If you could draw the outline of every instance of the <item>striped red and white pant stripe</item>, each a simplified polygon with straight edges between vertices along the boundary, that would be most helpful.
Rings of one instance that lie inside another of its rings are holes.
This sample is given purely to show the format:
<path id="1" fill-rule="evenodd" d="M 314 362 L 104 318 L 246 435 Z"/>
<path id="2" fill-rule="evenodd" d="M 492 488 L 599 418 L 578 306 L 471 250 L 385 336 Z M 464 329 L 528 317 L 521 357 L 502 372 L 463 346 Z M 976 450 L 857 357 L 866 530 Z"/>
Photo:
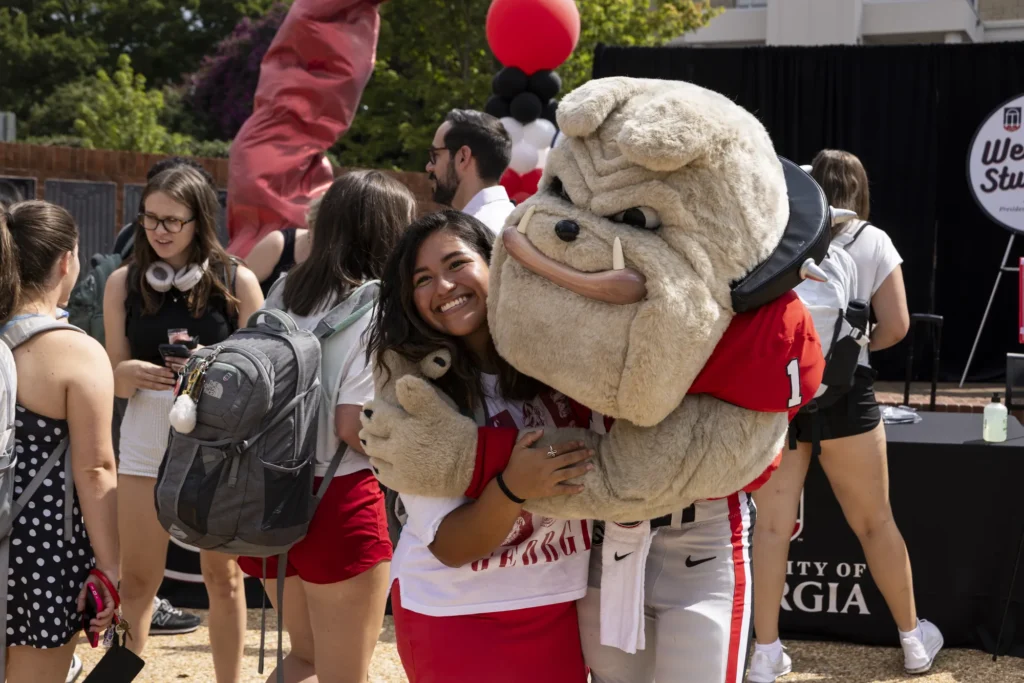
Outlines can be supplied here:
<path id="1" fill-rule="evenodd" d="M 694 521 L 682 522 L 682 515 L 673 515 L 672 525 L 656 529 L 645 569 L 645 628 L 646 648 L 632 655 L 600 644 L 600 602 L 601 546 L 595 544 L 591 558 L 590 591 L 579 603 L 580 628 L 585 660 L 591 671 L 594 683 L 742 683 L 750 639 L 752 608 L 751 541 L 756 512 L 751 497 L 740 491 L 722 499 L 696 503 Z"/>

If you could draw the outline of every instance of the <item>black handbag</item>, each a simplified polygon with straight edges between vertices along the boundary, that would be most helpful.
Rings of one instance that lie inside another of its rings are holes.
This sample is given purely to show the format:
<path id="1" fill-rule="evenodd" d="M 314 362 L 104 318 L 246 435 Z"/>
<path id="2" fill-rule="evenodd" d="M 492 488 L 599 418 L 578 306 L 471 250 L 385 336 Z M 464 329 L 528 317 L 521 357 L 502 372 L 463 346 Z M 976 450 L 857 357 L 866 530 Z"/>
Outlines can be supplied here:
<path id="1" fill-rule="evenodd" d="M 87 677 L 84 683 L 132 683 L 145 666 L 145 662 L 126 646 L 126 633 L 121 633 L 115 625 L 112 643 L 107 652 L 101 659 Z"/>

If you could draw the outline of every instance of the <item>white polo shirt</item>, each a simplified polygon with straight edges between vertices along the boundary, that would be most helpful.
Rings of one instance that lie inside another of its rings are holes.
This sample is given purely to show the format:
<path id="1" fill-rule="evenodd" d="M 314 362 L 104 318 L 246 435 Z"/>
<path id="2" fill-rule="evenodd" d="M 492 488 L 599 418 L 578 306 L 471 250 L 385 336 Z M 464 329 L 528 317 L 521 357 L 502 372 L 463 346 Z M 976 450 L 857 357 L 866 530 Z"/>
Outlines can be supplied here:
<path id="1" fill-rule="evenodd" d="M 485 188 L 476 194 L 462 211 L 476 218 L 486 225 L 496 235 L 500 233 L 508 216 L 514 210 L 514 205 L 510 200 L 504 187 L 500 185 Z"/>

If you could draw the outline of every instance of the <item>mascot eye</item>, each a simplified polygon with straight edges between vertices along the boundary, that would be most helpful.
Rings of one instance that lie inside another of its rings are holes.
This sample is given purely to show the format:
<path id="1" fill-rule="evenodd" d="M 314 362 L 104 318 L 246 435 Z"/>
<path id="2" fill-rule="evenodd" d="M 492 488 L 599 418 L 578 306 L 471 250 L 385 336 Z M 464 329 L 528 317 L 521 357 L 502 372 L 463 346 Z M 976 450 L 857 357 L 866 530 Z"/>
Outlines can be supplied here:
<path id="1" fill-rule="evenodd" d="M 567 202 L 572 203 L 571 199 L 566 192 L 560 179 L 556 177 L 551 180 L 551 182 L 548 189 L 550 193 Z"/>
<path id="2" fill-rule="evenodd" d="M 631 208 L 611 217 L 612 221 L 629 225 L 643 229 L 654 230 L 661 227 L 661 220 L 659 214 L 653 209 L 649 207 L 643 206 Z"/>

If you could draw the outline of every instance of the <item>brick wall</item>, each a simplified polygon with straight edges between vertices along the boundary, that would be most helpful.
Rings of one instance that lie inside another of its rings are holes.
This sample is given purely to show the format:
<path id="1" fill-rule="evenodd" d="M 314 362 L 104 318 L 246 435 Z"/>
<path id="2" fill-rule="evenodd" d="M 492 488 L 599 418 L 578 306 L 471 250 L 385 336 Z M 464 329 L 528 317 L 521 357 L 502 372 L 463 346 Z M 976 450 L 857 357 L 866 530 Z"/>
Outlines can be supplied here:
<path id="1" fill-rule="evenodd" d="M 978 10 L 982 20 L 1024 19 L 1024 0 L 979 0 L 978 5 Z"/>
<path id="2" fill-rule="evenodd" d="M 35 178 L 37 198 L 43 199 L 45 181 L 49 179 L 112 182 L 116 184 L 116 224 L 109 227 L 113 236 L 135 210 L 124 211 L 124 185 L 129 184 L 145 184 L 145 176 L 152 164 L 167 156 L 107 150 L 91 150 L 63 147 L 40 146 L 16 143 L 0 143 L 0 176 L 19 176 Z M 389 172 L 409 188 L 417 197 L 421 214 L 438 208 L 430 201 L 430 187 L 425 173 L 405 172 Z M 226 189 L 228 177 L 228 159 L 197 159 L 213 176 L 219 188 Z M 343 173 L 346 169 L 337 169 L 338 174 Z"/>

